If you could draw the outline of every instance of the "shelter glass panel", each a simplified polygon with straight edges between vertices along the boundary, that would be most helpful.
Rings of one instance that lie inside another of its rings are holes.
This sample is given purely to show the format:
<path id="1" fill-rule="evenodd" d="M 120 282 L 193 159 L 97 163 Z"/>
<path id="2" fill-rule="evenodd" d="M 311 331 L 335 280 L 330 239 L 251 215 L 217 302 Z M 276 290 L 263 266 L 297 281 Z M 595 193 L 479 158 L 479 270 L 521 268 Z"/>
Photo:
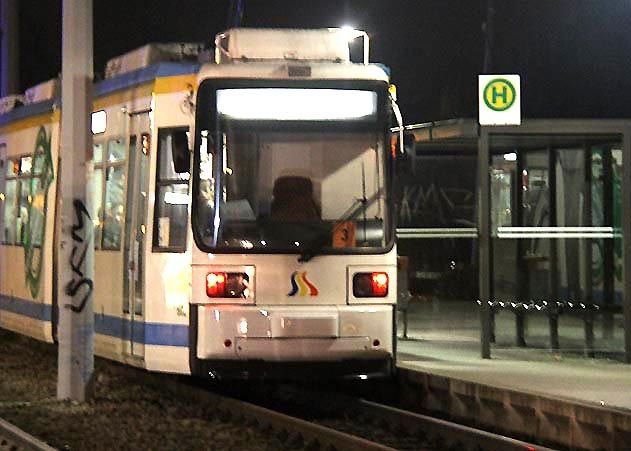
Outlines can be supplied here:
<path id="1" fill-rule="evenodd" d="M 456 349 L 466 349 L 476 352 L 479 346 L 480 328 L 477 301 L 478 283 L 477 271 L 476 186 L 476 169 L 477 161 L 475 147 L 441 148 L 417 144 L 416 149 L 397 162 L 396 187 L 398 253 L 401 257 L 399 273 L 399 335 L 414 340 L 423 340 L 428 352 L 438 356 Z M 399 349 L 404 352 L 409 343 L 400 340 Z"/>
<path id="2" fill-rule="evenodd" d="M 621 207 L 622 141 L 620 136 L 491 135 L 491 171 L 492 283 L 495 345 L 500 349 L 522 348 L 531 357 L 546 359 L 560 351 L 575 356 L 622 356 L 624 348 L 624 332 L 622 312 L 622 289 L 624 278 L 622 267 Z"/>

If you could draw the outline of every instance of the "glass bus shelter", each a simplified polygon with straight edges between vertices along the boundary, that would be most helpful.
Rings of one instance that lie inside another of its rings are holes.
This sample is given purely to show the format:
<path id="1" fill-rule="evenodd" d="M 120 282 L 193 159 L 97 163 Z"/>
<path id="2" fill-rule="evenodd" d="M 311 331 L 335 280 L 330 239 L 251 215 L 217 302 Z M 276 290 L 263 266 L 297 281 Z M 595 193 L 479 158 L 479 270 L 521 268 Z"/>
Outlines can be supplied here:
<path id="1" fill-rule="evenodd" d="M 491 357 L 491 347 L 575 353 L 592 357 L 613 357 L 631 363 L 631 281 L 623 269 L 631 267 L 631 245 L 625 245 L 624 236 L 631 236 L 631 211 L 631 165 L 622 163 L 631 155 L 631 121 L 591 120 L 527 120 L 519 127 L 479 127 L 472 119 L 408 126 L 415 136 L 415 147 L 398 166 L 398 237 L 400 254 L 408 259 L 408 284 L 419 325 L 415 333 L 422 339 L 480 346 L 482 358 Z"/>

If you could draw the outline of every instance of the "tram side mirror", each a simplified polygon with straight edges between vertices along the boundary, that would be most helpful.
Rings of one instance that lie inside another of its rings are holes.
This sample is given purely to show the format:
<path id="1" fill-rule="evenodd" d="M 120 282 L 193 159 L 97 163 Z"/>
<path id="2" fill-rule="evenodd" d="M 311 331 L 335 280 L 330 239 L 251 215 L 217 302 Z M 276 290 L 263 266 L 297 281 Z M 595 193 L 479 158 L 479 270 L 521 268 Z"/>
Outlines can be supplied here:
<path id="1" fill-rule="evenodd" d="M 185 130 L 180 130 L 178 131 L 174 131 L 172 135 L 172 158 L 175 172 L 180 174 L 190 172 L 190 151 L 188 147 L 188 138 Z"/>

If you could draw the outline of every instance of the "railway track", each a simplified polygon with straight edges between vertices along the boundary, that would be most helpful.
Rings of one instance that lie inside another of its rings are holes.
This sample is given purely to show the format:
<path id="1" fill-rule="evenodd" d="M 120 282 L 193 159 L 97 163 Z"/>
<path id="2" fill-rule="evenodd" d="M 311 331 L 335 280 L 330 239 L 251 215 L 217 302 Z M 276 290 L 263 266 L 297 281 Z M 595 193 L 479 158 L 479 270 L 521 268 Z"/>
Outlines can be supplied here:
<path id="1" fill-rule="evenodd" d="M 383 451 L 387 450 L 454 451 L 552 451 L 551 449 L 434 418 L 360 399 L 350 402 L 344 410 L 331 414 L 331 408 L 324 409 L 327 413 L 314 413 L 314 409 L 305 409 L 301 415 L 296 415 L 294 407 L 288 407 L 294 414 L 289 414 L 241 400 L 230 398 L 194 387 L 199 391 L 197 398 L 212 403 L 219 417 L 226 421 L 236 422 L 259 428 L 269 434 L 274 434 L 291 449 L 324 450 L 368 450 Z"/>
<path id="2" fill-rule="evenodd" d="M 398 409 L 329 390 L 322 391 L 320 387 L 313 391 L 304 387 L 294 387 L 278 394 L 249 394 L 249 399 L 237 399 L 233 396 L 242 396 L 252 386 L 241 382 L 229 383 L 233 390 L 230 396 L 210 391 L 206 381 L 195 381 L 187 377 L 151 373 L 107 361 L 112 370 L 130 375 L 129 379 L 141 382 L 138 386 L 158 388 L 161 393 L 169 392 L 208 416 L 228 423 L 256 428 L 283 445 L 283 449 L 296 449 L 312 451 L 353 450 L 403 450 L 488 451 L 535 450 L 546 451 L 546 448 L 434 418 Z M 0 419 L 0 451 L 39 450 L 49 451 L 53 448 L 21 431 L 17 428 Z"/>
<path id="3" fill-rule="evenodd" d="M 355 409 L 361 409 L 367 417 L 389 429 L 395 431 L 399 434 L 420 437 L 431 444 L 430 449 L 467 450 L 483 450 L 524 451 L 528 450 L 535 451 L 551 450 L 549 448 L 524 442 L 507 437 L 425 415 L 419 414 L 364 400 L 358 400 Z"/>
<path id="4" fill-rule="evenodd" d="M 349 396 L 335 392 L 327 393 L 321 391 L 296 393 L 295 389 L 275 399 L 262 400 L 262 404 L 273 407 L 264 411 L 278 413 L 278 409 L 291 423 L 297 418 L 302 422 L 321 427 L 318 431 L 319 437 L 327 437 L 325 449 L 373 449 L 470 451 L 548 451 L 552 449 L 440 419 Z M 280 423 L 276 427 L 287 427 Z M 336 441 L 343 437 L 344 441 Z"/>
<path id="5" fill-rule="evenodd" d="M 54 448 L 51 447 L 28 434 L 6 421 L 0 418 L 0 451 L 54 451 Z"/>

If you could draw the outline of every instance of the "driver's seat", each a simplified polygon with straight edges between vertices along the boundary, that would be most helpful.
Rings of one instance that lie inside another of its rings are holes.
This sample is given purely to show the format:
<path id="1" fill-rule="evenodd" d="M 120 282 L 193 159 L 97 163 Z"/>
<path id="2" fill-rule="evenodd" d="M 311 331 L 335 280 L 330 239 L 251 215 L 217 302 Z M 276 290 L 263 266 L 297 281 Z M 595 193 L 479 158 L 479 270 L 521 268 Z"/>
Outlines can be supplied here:
<path id="1" fill-rule="evenodd" d="M 271 205 L 271 219 L 285 221 L 300 221 L 317 220 L 321 219 L 321 210 L 313 198 L 313 186 L 312 181 L 308 177 L 296 176 L 282 176 L 275 180 L 273 190 L 273 199 Z"/>

